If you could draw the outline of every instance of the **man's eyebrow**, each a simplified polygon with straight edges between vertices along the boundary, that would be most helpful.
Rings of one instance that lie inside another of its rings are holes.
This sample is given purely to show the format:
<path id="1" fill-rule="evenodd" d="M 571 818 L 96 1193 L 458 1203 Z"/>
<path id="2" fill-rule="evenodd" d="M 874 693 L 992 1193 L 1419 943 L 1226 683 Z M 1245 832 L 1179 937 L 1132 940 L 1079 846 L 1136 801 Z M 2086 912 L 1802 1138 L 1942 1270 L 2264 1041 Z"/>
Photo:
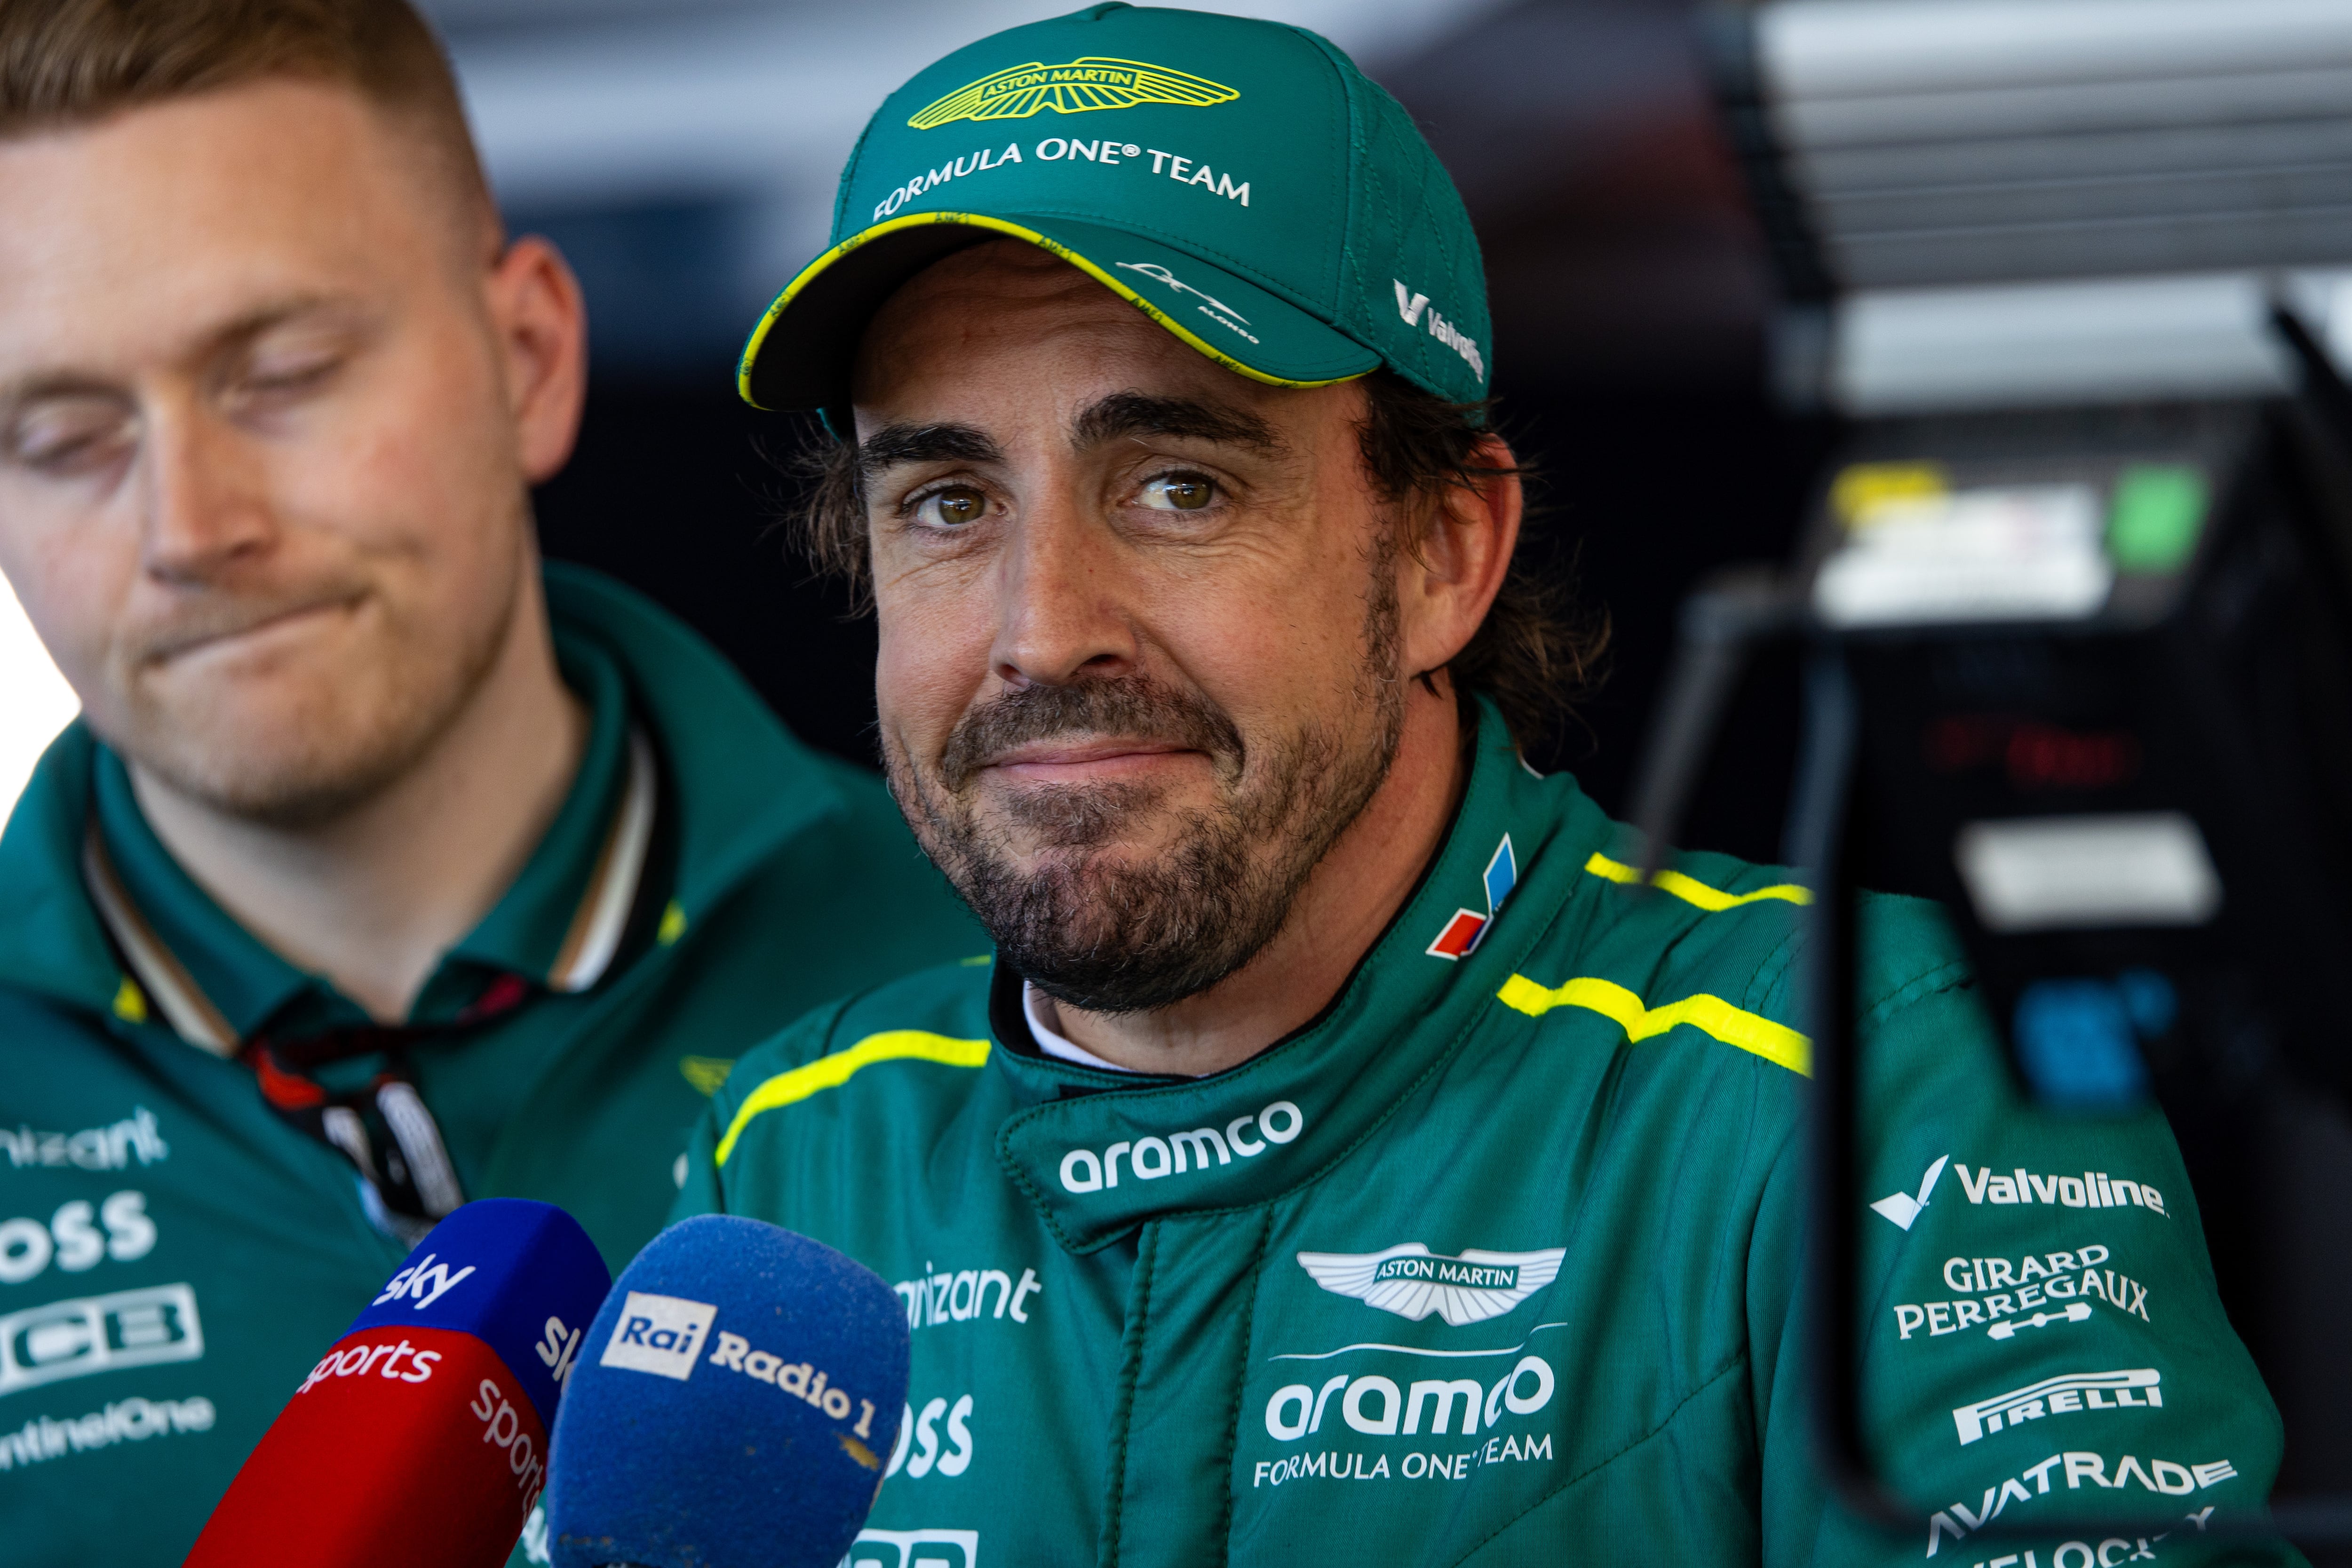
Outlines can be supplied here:
<path id="1" fill-rule="evenodd" d="M 1079 413 L 1073 424 L 1072 439 L 1081 448 L 1139 436 L 1177 437 L 1248 447 L 1265 456 L 1279 456 L 1288 448 L 1271 423 L 1246 410 L 1225 405 L 1183 397 L 1164 397 L 1129 391 L 1107 395 Z"/>
<path id="2" fill-rule="evenodd" d="M 338 296 L 304 292 L 269 300 L 207 327 L 191 338 L 188 352 L 201 360 L 248 343 L 274 328 L 308 316 L 360 313 L 359 302 Z M 11 415 L 37 402 L 58 397 L 121 395 L 122 388 L 116 381 L 85 372 L 62 368 L 37 370 L 0 385 L 0 416 Z"/>
<path id="3" fill-rule="evenodd" d="M 40 372 L 0 385 L 0 425 L 32 405 L 52 399 L 84 396 L 101 397 L 119 395 L 119 389 L 100 379 L 68 372 Z"/>
<path id="4" fill-rule="evenodd" d="M 204 352 L 214 353 L 224 347 L 241 346 L 279 326 L 306 317 L 329 316 L 360 317 L 366 312 L 360 300 L 338 295 L 305 292 L 286 296 L 257 306 L 210 328 L 203 337 Z"/>
<path id="5" fill-rule="evenodd" d="M 888 425 L 857 446 L 859 478 L 868 480 L 887 468 L 902 464 L 941 461 L 1001 462 L 1003 451 L 991 437 L 974 426 L 953 422 L 919 425 Z"/>

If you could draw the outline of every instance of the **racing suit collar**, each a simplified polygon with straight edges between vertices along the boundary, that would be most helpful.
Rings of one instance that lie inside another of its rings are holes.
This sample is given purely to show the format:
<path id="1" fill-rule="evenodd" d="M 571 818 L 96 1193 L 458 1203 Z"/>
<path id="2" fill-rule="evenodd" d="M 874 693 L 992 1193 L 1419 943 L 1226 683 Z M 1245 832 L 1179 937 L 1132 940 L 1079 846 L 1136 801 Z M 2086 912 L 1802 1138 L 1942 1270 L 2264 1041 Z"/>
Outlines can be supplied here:
<path id="1" fill-rule="evenodd" d="M 1604 847 L 1612 826 L 1566 775 L 1541 780 L 1523 764 L 1497 712 L 1482 700 L 1470 782 L 1449 833 L 1421 885 L 1321 1016 L 1248 1062 L 1202 1079 L 1130 1079 L 1041 1056 L 1019 1020 L 1019 981 L 1001 961 L 992 978 L 1012 1005 L 992 1008 L 991 1070 L 1003 1075 L 1024 1107 L 1007 1121 L 998 1135 L 998 1158 L 1059 1242 L 1073 1252 L 1090 1252 L 1155 1217 L 1268 1203 L 1318 1177 L 1392 1111 L 1418 1081 L 1443 1070 L 1468 1030 L 1579 884 L 1585 858 Z"/>

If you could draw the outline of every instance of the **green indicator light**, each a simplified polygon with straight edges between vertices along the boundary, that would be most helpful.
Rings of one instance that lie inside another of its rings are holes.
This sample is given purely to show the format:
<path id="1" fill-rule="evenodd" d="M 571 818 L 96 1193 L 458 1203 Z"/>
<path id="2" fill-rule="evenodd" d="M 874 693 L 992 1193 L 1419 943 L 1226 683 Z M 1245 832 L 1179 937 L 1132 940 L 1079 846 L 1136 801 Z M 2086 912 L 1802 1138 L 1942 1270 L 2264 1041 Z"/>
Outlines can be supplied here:
<path id="1" fill-rule="evenodd" d="M 2203 475 L 2197 468 L 2178 465 L 2137 465 L 2124 468 L 2116 484 L 2107 533 L 2107 548 L 2117 569 L 2126 573 L 2167 574 L 2180 571 L 2193 553 L 2208 506 L 2208 489 Z"/>

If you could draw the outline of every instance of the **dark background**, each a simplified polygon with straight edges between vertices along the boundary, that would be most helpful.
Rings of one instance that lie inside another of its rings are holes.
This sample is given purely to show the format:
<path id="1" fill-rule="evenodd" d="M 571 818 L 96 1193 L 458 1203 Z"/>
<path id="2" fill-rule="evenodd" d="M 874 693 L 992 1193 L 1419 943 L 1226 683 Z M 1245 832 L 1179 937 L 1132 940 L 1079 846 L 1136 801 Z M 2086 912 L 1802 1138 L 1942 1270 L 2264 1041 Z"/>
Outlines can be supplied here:
<path id="1" fill-rule="evenodd" d="M 1781 413 L 1764 393 L 1762 323 L 1771 289 L 1738 176 L 1700 83 L 1685 8 L 1673 0 L 1591 0 L 1509 6 L 1381 74 L 1421 122 L 1463 188 L 1486 252 L 1501 428 L 1544 476 L 1528 552 L 1612 624 L 1606 679 L 1542 764 L 1572 769 L 1603 806 L 1619 813 L 1671 643 L 1675 605 L 1696 580 L 1724 563 L 1783 556 L 1810 482 L 1834 433 L 1826 422 Z M 833 585 L 812 581 L 782 524 L 793 487 L 771 458 L 808 438 L 799 420 L 750 411 L 732 394 L 730 344 L 716 338 L 692 289 L 696 255 L 722 242 L 726 214 L 688 205 L 622 214 L 515 213 L 563 245 L 583 275 L 595 324 L 593 393 L 577 457 L 539 498 L 548 553 L 599 567 L 646 590 L 714 639 L 801 736 L 844 756 L 871 764 L 873 631 Z M 1750 678 L 1683 837 L 1686 844 L 1769 860 L 1778 856 L 1796 726 L 1792 664 L 1766 662 Z"/>

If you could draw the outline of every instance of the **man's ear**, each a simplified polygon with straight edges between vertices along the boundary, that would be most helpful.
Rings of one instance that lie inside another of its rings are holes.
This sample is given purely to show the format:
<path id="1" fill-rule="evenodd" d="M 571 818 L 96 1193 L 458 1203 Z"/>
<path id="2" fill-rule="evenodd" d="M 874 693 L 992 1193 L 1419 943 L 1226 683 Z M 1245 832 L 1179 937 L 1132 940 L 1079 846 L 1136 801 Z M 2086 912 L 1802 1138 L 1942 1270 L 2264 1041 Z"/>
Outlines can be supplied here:
<path id="1" fill-rule="evenodd" d="M 558 250 L 545 239 L 526 236 L 511 243 L 493 263 L 486 283 L 489 316 L 503 362 L 509 405 L 515 426 L 520 462 L 527 481 L 535 485 L 554 475 L 568 459 L 577 435 L 586 384 L 585 306 L 577 279 Z"/>
<path id="2" fill-rule="evenodd" d="M 1400 563 L 1403 668 L 1409 677 L 1441 668 L 1462 652 L 1475 635 L 1508 574 L 1524 513 L 1524 489 L 1514 453 L 1500 437 L 1490 434 L 1482 438 L 1468 459 L 1475 482 L 1445 487 L 1416 551 L 1404 552 Z"/>

